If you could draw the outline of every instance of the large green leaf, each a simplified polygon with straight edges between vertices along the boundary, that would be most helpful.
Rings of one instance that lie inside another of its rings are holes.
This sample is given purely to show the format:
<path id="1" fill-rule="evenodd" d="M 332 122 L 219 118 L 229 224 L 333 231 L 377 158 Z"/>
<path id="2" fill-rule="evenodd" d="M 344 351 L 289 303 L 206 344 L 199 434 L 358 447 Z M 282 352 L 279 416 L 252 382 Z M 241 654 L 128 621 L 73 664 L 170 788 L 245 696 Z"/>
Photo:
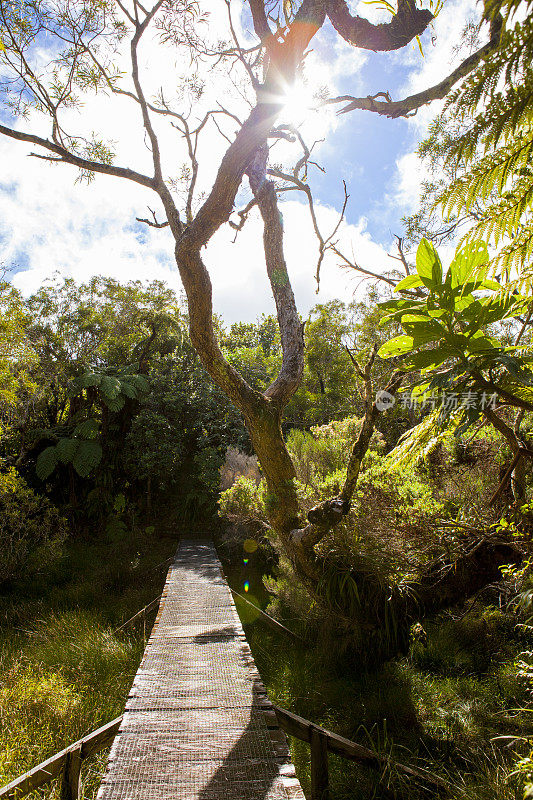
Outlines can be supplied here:
<path id="1" fill-rule="evenodd" d="M 442 346 L 434 349 L 420 351 L 406 357 L 402 362 L 402 369 L 413 370 L 427 370 L 438 366 L 449 358 L 457 357 L 457 351 L 450 347 L 446 346 Z"/>
<path id="2" fill-rule="evenodd" d="M 515 297 L 511 295 L 505 295 L 503 296 L 495 296 L 488 298 L 483 298 L 480 302 L 483 307 L 480 321 L 482 325 L 492 324 L 501 320 L 514 317 L 524 311 L 527 305 L 527 301 L 522 297 Z"/>
<path id="3" fill-rule="evenodd" d="M 383 309 L 395 309 L 397 310 L 402 309 L 406 310 L 412 308 L 417 309 L 421 309 L 425 308 L 425 301 L 417 301 L 410 298 L 395 298 L 379 303 L 379 307 Z"/>
<path id="4" fill-rule="evenodd" d="M 500 349 L 501 347 L 497 340 L 492 337 L 488 337 L 481 335 L 470 338 L 468 348 L 469 352 L 476 354 L 487 351 L 488 352 Z"/>
<path id="5" fill-rule="evenodd" d="M 423 237 L 418 247 L 416 258 L 416 267 L 418 275 L 425 286 L 431 289 L 434 289 L 442 284 L 442 265 L 439 256 L 432 243 Z"/>
<path id="6" fill-rule="evenodd" d="M 77 473 L 82 477 L 87 477 L 94 468 L 99 464 L 102 457 L 102 449 L 99 443 L 92 441 L 81 441 L 72 463 Z"/>
<path id="7" fill-rule="evenodd" d="M 457 250 L 454 258 L 449 268 L 449 274 L 451 278 L 451 286 L 456 287 L 464 285 L 468 280 L 484 280 L 488 267 L 489 256 L 487 246 L 483 240 L 469 242 L 464 246 Z"/>
<path id="8" fill-rule="evenodd" d="M 396 292 L 409 289 L 418 287 L 422 285 L 422 281 L 419 275 L 408 275 L 399 282 L 395 288 Z"/>
<path id="9" fill-rule="evenodd" d="M 39 455 L 36 462 L 36 476 L 42 480 L 46 480 L 53 472 L 58 463 L 58 454 L 55 446 L 49 446 L 42 451 Z"/>
<path id="10" fill-rule="evenodd" d="M 420 315 L 404 314 L 401 319 L 401 324 L 407 334 L 419 339 L 424 339 L 429 342 L 445 337 L 448 331 L 435 319 L 425 315 Z"/>
<path id="11" fill-rule="evenodd" d="M 457 314 L 460 314 L 466 309 L 473 303 L 478 302 L 474 296 L 470 293 L 466 295 L 460 295 L 454 299 L 454 309 Z"/>
<path id="12" fill-rule="evenodd" d="M 64 464 L 72 462 L 75 456 L 77 450 L 81 442 L 77 439 L 61 438 L 56 446 L 57 454 L 60 461 Z"/>
<path id="13" fill-rule="evenodd" d="M 377 354 L 382 358 L 389 358 L 405 354 L 414 349 L 414 338 L 411 336 L 402 335 L 395 337 L 382 345 Z"/>

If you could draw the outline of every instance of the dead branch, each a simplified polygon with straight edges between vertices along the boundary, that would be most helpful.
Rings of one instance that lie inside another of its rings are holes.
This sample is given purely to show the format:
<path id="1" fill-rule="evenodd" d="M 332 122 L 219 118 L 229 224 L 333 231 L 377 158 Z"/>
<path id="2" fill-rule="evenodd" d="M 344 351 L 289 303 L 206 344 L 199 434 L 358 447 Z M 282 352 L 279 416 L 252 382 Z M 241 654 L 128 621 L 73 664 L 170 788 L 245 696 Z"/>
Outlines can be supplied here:
<path id="1" fill-rule="evenodd" d="M 158 222 L 156 214 L 152 209 L 148 207 L 148 209 L 152 215 L 152 220 L 136 217 L 136 221 L 144 223 L 152 227 L 160 229 L 168 226 L 169 224 L 168 219 L 162 222 Z"/>

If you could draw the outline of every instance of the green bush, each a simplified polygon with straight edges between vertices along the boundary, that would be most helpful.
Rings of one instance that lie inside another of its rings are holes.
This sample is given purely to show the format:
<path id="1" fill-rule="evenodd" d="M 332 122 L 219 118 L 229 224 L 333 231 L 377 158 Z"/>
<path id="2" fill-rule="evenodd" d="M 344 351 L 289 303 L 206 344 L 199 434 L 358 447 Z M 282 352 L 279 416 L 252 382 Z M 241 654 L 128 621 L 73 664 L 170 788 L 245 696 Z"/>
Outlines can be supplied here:
<path id="1" fill-rule="evenodd" d="M 60 516 L 56 508 L 44 497 L 37 495 L 25 482 L 15 469 L 11 468 L 6 472 L 0 474 L 0 550 L 2 557 L 0 564 L 0 584 L 24 574 L 28 575 L 47 566 L 59 556 L 66 533 L 65 522 Z"/>
<path id="2" fill-rule="evenodd" d="M 263 521 L 266 517 L 265 508 L 265 494 L 266 488 L 263 480 L 258 486 L 253 479 L 243 477 L 239 477 L 231 487 L 225 491 L 221 493 L 219 504 L 220 509 L 223 514 L 230 518 L 236 518 L 240 521 L 245 522 L 250 522 L 259 520 Z"/>
<path id="3" fill-rule="evenodd" d="M 320 485 L 325 483 L 332 473 L 337 473 L 337 480 L 341 472 L 345 470 L 349 458 L 353 443 L 358 434 L 362 419 L 353 416 L 339 421 L 334 420 L 325 425 L 312 427 L 310 432 L 297 429 L 292 429 L 287 436 L 287 446 L 295 466 L 298 481 L 305 486 L 310 486 L 320 492 Z M 370 445 L 371 450 L 382 451 L 385 442 L 378 430 L 373 435 Z"/>

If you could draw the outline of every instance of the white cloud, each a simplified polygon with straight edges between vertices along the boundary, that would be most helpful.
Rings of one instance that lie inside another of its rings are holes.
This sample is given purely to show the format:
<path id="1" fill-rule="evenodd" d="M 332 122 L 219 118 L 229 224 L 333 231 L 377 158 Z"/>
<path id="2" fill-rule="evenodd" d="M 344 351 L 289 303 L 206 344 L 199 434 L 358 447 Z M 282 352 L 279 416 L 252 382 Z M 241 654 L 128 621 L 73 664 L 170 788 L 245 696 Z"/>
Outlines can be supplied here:
<path id="1" fill-rule="evenodd" d="M 253 320 L 262 313 L 273 313 L 274 307 L 267 278 L 262 247 L 262 224 L 257 213 L 252 214 L 233 246 L 234 232 L 227 228 L 221 229 L 214 237 L 207 250 L 205 259 L 213 280 L 215 309 L 229 319 Z M 338 298 L 349 301 L 360 286 L 360 275 L 340 268 L 337 259 L 330 253 L 324 260 L 321 270 L 320 292 L 316 293 L 315 273 L 318 256 L 318 244 L 312 228 L 308 208 L 301 203 L 291 200 L 281 204 L 284 224 L 286 261 L 299 310 L 304 316 L 316 303 Z M 360 265 L 378 273 L 391 269 L 391 262 L 383 248 L 373 242 L 365 229 L 365 221 L 361 219 L 357 225 L 342 224 L 336 237 L 340 248 L 348 257 L 352 256 Z M 323 235 L 329 234 L 336 226 L 339 214 L 334 208 L 317 205 L 316 212 Z"/>
<path id="2" fill-rule="evenodd" d="M 480 5 L 476 0 L 447 0 L 439 14 L 424 37 L 424 57 L 422 58 L 418 47 L 414 46 L 401 52 L 400 57 L 403 63 L 410 67 L 408 79 L 399 92 L 399 96 L 403 97 L 423 90 L 437 84 L 451 72 L 468 54 L 461 47 L 465 26 L 471 20 L 479 20 L 481 12 Z M 422 107 L 415 116 L 411 118 L 411 122 L 423 135 L 429 123 L 439 112 L 444 101 L 435 101 L 429 105 Z"/>
<path id="3" fill-rule="evenodd" d="M 470 19 L 479 19 L 480 13 L 479 3 L 474 0 L 447 0 L 441 12 L 431 27 L 429 32 L 434 39 L 432 44 L 429 34 L 425 35 L 424 59 L 417 48 L 405 49 L 397 54 L 398 61 L 409 67 L 408 77 L 403 86 L 398 90 L 397 97 L 404 97 L 423 90 L 437 84 L 447 75 L 466 57 L 467 53 L 458 51 L 464 29 Z M 444 101 L 435 101 L 430 104 L 422 107 L 415 116 L 409 118 L 414 140 L 412 148 L 398 157 L 396 163 L 396 171 L 392 191 L 386 196 L 386 202 L 389 208 L 403 215 L 412 213 L 417 209 L 422 181 L 430 177 L 427 167 L 418 157 L 416 151 L 417 143 L 425 137 L 430 123 L 438 114 L 442 108 Z M 487 35 L 482 30 L 481 36 Z"/>
<path id="4" fill-rule="evenodd" d="M 399 157 L 396 163 L 396 173 L 393 192 L 389 195 L 387 199 L 389 206 L 395 206 L 405 214 L 413 213 L 418 207 L 421 187 L 421 183 L 426 179 L 430 177 L 427 169 L 424 163 L 418 156 L 416 152 L 409 152 Z"/>
<path id="5" fill-rule="evenodd" d="M 68 167 L 51 167 L 26 158 L 14 142 L 4 146 L 9 172 L 4 178 L 14 182 L 15 189 L 0 193 L 0 234 L 4 240 L 1 260 L 16 263 L 19 256 L 28 261 L 27 265 L 14 276 L 13 283 L 27 295 L 56 273 L 83 281 L 96 274 L 104 274 L 120 280 L 164 280 L 177 291 L 181 286 L 173 257 L 173 244 L 167 229 L 158 230 L 148 227 L 133 230 L 136 215 L 143 215 L 146 204 L 156 207 L 149 191 L 134 185 L 126 185 L 112 178 L 98 176 L 91 185 L 73 185 L 73 174 Z M 262 313 L 271 313 L 274 309 L 262 251 L 262 223 L 255 211 L 233 245 L 234 231 L 227 225 L 214 236 L 204 255 L 213 280 L 215 311 L 229 321 L 254 319 Z M 316 302 L 324 302 L 335 297 L 350 298 L 359 284 L 354 276 L 338 268 L 331 255 L 324 260 L 320 294 L 316 294 L 315 272 L 318 250 L 307 207 L 292 199 L 281 204 L 285 229 L 287 262 L 299 308 L 304 316 Z M 339 244 L 362 265 L 378 272 L 390 268 L 386 253 L 370 239 L 362 219 L 357 226 L 343 224 L 338 234 Z M 325 234 L 333 230 L 339 217 L 335 209 L 317 205 L 319 225 Z"/>
<path id="6" fill-rule="evenodd" d="M 5 138 L 0 140 L 2 168 L 0 202 L 0 262 L 22 266 L 13 283 L 28 294 L 55 273 L 83 280 L 100 273 L 123 280 L 160 278 L 177 290 L 181 285 L 173 259 L 173 245 L 168 231 L 144 227 L 140 233 L 134 218 L 149 216 L 148 205 L 162 215 L 158 198 L 143 186 L 109 177 L 97 176 L 91 185 L 74 184 L 75 170 L 65 165 L 52 166 L 26 155 L 34 148 Z M 254 319 L 263 312 L 274 310 L 265 271 L 260 220 L 253 214 L 233 246 L 234 231 L 227 226 L 216 234 L 206 252 L 206 260 L 212 271 L 215 310 L 229 320 Z M 109 97 L 102 93 L 84 99 L 83 107 L 65 112 L 66 128 L 87 137 L 93 132 L 116 143 L 117 163 L 151 175 L 152 165 L 138 105 L 126 97 Z M 339 296 L 348 300 L 358 282 L 337 267 L 329 255 L 323 263 L 320 295 L 315 294 L 314 274 L 318 249 L 305 205 L 293 200 L 282 205 L 285 220 L 287 260 L 300 310 L 305 315 L 314 304 Z M 331 37 L 320 35 L 306 60 L 306 72 L 310 85 L 329 84 L 334 92 L 337 80 L 348 72 L 355 78 L 368 56 L 336 40 L 331 48 Z M 162 85 L 168 99 L 176 96 L 178 83 L 194 71 L 186 55 L 178 58 L 172 47 L 160 48 L 155 36 L 143 43 L 139 57 L 146 94 L 152 97 Z M 228 79 L 227 69 L 207 72 L 203 67 L 204 93 L 191 109 L 191 118 L 200 120 L 207 109 L 228 104 L 242 119 L 247 112 L 247 103 L 236 75 L 235 86 Z M 355 226 L 342 225 L 338 237 L 359 263 L 376 271 L 391 268 L 385 252 L 366 233 L 364 219 Z M 199 149 L 198 202 L 211 185 L 227 143 L 210 121 Z M 184 143 L 166 120 L 155 118 L 167 175 L 176 175 L 187 158 Z M 330 137 L 338 123 L 334 111 L 313 115 L 303 128 L 308 141 Z M 226 35 L 226 5 L 216 0 L 209 0 L 210 22 L 218 37 Z M 323 231 L 331 232 L 339 216 L 336 209 L 316 205 Z M 19 129 L 32 129 L 49 137 L 49 124 L 42 117 L 17 122 Z M 275 159 L 288 163 L 295 160 L 295 150 L 283 144 L 275 152 Z M 218 121 L 230 138 L 236 125 L 227 117 L 219 116 Z M 119 64 L 126 68 L 127 52 L 118 53 Z M 241 21 L 237 12 L 232 21 L 242 34 Z"/>

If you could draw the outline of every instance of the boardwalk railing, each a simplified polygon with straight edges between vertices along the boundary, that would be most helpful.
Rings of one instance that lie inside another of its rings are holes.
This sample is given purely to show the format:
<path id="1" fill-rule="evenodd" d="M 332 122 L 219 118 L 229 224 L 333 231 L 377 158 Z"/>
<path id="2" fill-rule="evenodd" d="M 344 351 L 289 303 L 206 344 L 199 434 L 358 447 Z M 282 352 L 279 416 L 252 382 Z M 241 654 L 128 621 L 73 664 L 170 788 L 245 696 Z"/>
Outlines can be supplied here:
<path id="1" fill-rule="evenodd" d="M 109 746 L 117 733 L 122 719 L 122 715 L 94 731 L 48 759 L 0 789 L 0 799 L 5 800 L 15 800 L 51 782 L 56 778 L 61 777 L 61 800 L 78 800 L 80 793 L 80 775 L 82 762 Z"/>
<path id="2" fill-rule="evenodd" d="M 310 744 L 311 748 L 311 800 L 329 800 L 328 752 L 375 768 L 392 767 L 441 791 L 447 788 L 446 782 L 426 770 L 406 766 L 382 756 L 362 746 L 323 728 L 281 707 L 273 705 L 278 724 L 287 734 Z M 0 799 L 5 800 L 18 800 L 29 793 L 50 783 L 57 778 L 61 777 L 61 800 L 78 800 L 80 793 L 80 775 L 82 762 L 111 744 L 122 720 L 122 715 L 83 738 L 79 740 L 0 789 Z"/>
<path id="3" fill-rule="evenodd" d="M 163 595 L 160 595 L 152 601 L 112 632 L 115 634 L 129 627 L 137 618 L 142 617 L 143 623 L 143 635 L 146 640 L 146 621 L 148 613 L 157 608 Z"/>
<path id="4" fill-rule="evenodd" d="M 374 768 L 392 767 L 412 778 L 431 786 L 433 790 L 444 791 L 447 787 L 447 783 L 437 776 L 423 769 L 406 766 L 386 757 L 377 754 L 371 750 L 338 735 L 274 704 L 274 708 L 279 726 L 287 734 L 310 744 L 311 750 L 311 800 L 329 800 L 329 785 L 328 752 L 331 752 L 343 758 L 361 763 Z"/>
<path id="5" fill-rule="evenodd" d="M 205 757 L 190 758 L 191 752 L 183 749 L 189 719 L 191 737 L 204 736 L 210 725 L 209 709 L 213 709 L 213 697 L 218 703 L 216 710 L 221 724 L 238 710 L 239 723 L 213 750 L 221 764 L 211 776 L 209 786 L 221 788 L 224 792 L 209 792 L 209 797 L 242 797 L 226 790 L 230 783 L 241 792 L 240 782 L 259 766 L 265 770 L 264 788 L 272 784 L 272 775 L 278 776 L 281 788 L 290 782 L 291 797 L 304 797 L 292 765 L 284 762 L 293 771 L 282 773 L 269 737 L 269 731 L 278 729 L 311 745 L 312 800 L 329 800 L 328 752 L 377 769 L 393 768 L 430 787 L 433 793 L 446 788 L 446 783 L 436 776 L 420 768 L 407 767 L 329 731 L 291 712 L 270 703 L 261 684 L 227 585 L 215 580 L 219 566 L 213 546 L 183 543 L 184 557 L 176 559 L 165 584 L 164 600 L 155 628 L 159 637 L 159 646 L 148 648 L 134 684 L 125 714 L 84 737 L 0 789 L 0 800 L 17 800 L 59 778 L 61 800 L 79 800 L 81 768 L 84 760 L 111 745 L 122 723 L 139 725 L 137 716 L 152 706 L 150 738 L 146 737 L 153 751 L 164 753 L 152 765 L 157 779 L 163 778 L 176 796 L 203 796 L 207 762 Z M 189 673 L 183 672 L 181 690 L 188 702 L 179 708 L 183 716 L 170 734 L 167 716 L 157 710 L 151 686 L 155 667 L 159 668 L 157 689 L 163 709 L 175 710 L 169 688 L 174 691 L 180 674 L 175 665 L 175 654 L 181 649 L 189 659 Z M 250 757 L 250 746 L 241 745 L 240 757 L 235 757 L 235 732 L 242 740 L 248 729 L 248 711 L 252 714 L 256 703 L 252 692 L 257 690 L 263 698 L 259 706 L 266 717 L 254 717 L 257 756 Z M 111 760 L 115 784 L 109 778 L 109 766 L 98 796 L 115 796 L 113 786 L 124 782 L 122 775 L 123 763 L 117 756 Z M 188 768 L 177 783 L 175 769 L 167 763 L 169 754 L 178 760 L 189 755 Z M 157 598 L 117 629 L 123 629 L 153 609 L 162 598 Z M 117 743 L 125 753 L 135 739 L 136 729 Z M 277 629 L 294 636 L 290 631 L 261 611 L 263 618 Z M 204 677 L 213 682 L 214 688 L 200 679 L 196 661 L 200 652 Z M 204 607 L 202 597 L 197 596 L 200 581 L 212 604 Z M 142 758 L 135 758 L 135 771 L 144 777 Z M 234 757 L 228 761 L 223 754 L 226 746 L 233 746 Z M 131 797 L 123 786 L 118 797 Z M 218 662 L 231 661 L 233 671 Z M 285 740 L 282 748 L 285 758 L 289 758 Z M 230 629 L 234 634 L 219 636 Z M 146 748 L 144 739 L 139 754 Z M 188 794 L 179 793 L 180 788 L 186 789 Z M 205 647 L 213 651 L 209 657 Z"/>

